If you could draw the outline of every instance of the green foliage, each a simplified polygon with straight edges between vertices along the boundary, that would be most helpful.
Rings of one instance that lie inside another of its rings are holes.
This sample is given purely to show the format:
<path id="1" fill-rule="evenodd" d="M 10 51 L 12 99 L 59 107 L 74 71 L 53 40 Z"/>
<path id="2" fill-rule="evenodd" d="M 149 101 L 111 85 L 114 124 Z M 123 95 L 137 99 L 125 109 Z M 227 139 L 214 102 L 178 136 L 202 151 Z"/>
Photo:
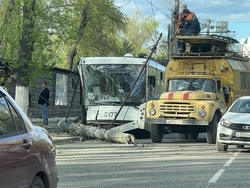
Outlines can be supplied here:
<path id="1" fill-rule="evenodd" d="M 149 53 L 151 47 L 157 39 L 159 34 L 156 30 L 159 23 L 153 21 L 152 17 L 148 17 L 143 20 L 139 18 L 139 14 L 135 14 L 132 18 L 128 19 L 114 4 L 113 0 L 40 0 L 3 0 L 0 9 L 0 57 L 6 60 L 12 70 L 22 70 L 19 75 L 28 85 L 36 78 L 42 74 L 46 74 L 46 70 L 56 65 L 57 67 L 66 68 L 68 64 L 67 60 L 70 59 L 75 63 L 83 56 L 121 56 L 128 52 L 137 55 L 141 53 Z M 24 6 L 29 10 L 24 18 Z M 36 2 L 34 12 L 32 9 L 32 3 Z M 72 53 L 74 49 L 75 46 L 76 52 Z M 25 45 L 21 41 L 26 41 Z M 25 46 L 29 47 L 26 50 Z M 71 58 L 70 54 L 73 54 Z"/>
<path id="2" fill-rule="evenodd" d="M 122 40 L 122 51 L 127 53 L 131 53 L 137 56 L 140 54 L 150 54 L 152 45 L 154 45 L 157 40 L 159 36 L 159 33 L 157 29 L 159 25 L 159 23 L 154 20 L 152 16 L 149 16 L 143 19 L 140 13 L 141 12 L 134 12 L 131 17 L 129 17 L 126 30 L 121 36 Z M 166 56 L 163 54 L 159 55 L 162 56 Z"/>

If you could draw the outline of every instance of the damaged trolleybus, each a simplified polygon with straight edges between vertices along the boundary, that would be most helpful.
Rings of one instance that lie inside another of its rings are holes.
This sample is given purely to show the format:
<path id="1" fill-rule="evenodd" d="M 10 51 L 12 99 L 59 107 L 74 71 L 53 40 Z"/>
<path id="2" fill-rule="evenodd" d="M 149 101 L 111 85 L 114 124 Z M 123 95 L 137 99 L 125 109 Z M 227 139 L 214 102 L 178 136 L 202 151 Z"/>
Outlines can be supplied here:
<path id="1" fill-rule="evenodd" d="M 82 57 L 78 64 L 78 68 L 82 85 L 84 102 L 83 107 L 86 111 L 86 124 L 108 129 L 112 123 L 112 129 L 122 132 L 130 133 L 135 135 L 135 137 L 142 137 L 149 136 L 145 123 L 145 105 L 147 100 L 158 99 L 160 95 L 164 90 L 164 73 L 165 67 L 157 62 L 148 59 L 147 65 L 145 67 L 146 59 L 144 58 L 135 58 L 132 54 L 127 54 L 123 57 Z"/>

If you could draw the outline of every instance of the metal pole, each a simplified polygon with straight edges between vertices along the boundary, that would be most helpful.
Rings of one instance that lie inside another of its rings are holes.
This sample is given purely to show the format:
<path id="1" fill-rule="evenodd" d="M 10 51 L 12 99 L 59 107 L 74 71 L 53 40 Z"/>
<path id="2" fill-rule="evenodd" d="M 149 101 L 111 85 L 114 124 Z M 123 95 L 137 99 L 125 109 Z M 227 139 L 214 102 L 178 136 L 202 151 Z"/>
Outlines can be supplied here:
<path id="1" fill-rule="evenodd" d="M 130 95 L 135 86 L 143 72 L 147 65 L 150 58 L 157 48 L 158 43 L 162 36 L 162 33 L 161 33 L 155 45 L 152 47 L 151 52 L 148 58 L 147 58 L 145 63 L 141 71 L 133 85 L 130 90 L 122 104 L 120 108 L 116 114 L 113 121 L 112 121 L 110 125 L 107 129 L 108 130 L 112 127 L 114 123 L 122 109 Z"/>
<path id="2" fill-rule="evenodd" d="M 179 7 L 179 0 L 175 0 L 174 14 L 172 14 L 172 24 L 171 39 L 173 43 L 171 51 L 171 55 L 172 53 L 176 53 L 178 51 L 177 44 L 176 40 L 173 40 L 175 35 L 178 28 L 178 23 Z"/>
<path id="3" fill-rule="evenodd" d="M 211 34 L 210 33 L 210 28 L 211 20 L 209 19 L 207 19 L 206 23 L 207 31 L 207 35 Z"/>

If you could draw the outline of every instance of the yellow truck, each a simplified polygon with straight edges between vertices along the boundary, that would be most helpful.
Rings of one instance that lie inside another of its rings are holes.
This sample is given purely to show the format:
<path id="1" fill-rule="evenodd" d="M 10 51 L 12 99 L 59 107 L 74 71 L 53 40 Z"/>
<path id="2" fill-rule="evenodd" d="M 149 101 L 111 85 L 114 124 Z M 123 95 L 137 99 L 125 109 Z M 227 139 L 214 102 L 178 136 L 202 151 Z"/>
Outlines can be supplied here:
<path id="1" fill-rule="evenodd" d="M 173 54 L 165 70 L 165 81 L 166 91 L 162 94 L 158 100 L 151 100 L 146 103 L 146 121 L 151 137 L 152 142 L 158 143 L 162 142 L 163 134 L 175 133 L 179 133 L 181 139 L 197 139 L 200 133 L 206 133 L 207 144 L 215 143 L 216 139 L 217 124 L 226 108 L 230 106 L 239 96 L 250 95 L 250 63 L 249 59 L 241 56 L 230 50 L 230 45 L 239 42 L 229 37 L 213 35 L 208 36 L 176 36 L 177 42 L 183 42 L 186 46 L 186 51 L 182 53 Z"/>

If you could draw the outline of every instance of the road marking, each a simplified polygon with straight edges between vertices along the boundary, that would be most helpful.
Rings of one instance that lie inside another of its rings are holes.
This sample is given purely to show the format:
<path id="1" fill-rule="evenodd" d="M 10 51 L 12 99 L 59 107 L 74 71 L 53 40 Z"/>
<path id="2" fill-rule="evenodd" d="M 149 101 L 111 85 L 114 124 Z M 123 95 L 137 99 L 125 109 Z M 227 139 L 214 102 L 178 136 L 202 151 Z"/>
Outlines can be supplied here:
<path id="1" fill-rule="evenodd" d="M 220 177 L 223 173 L 224 173 L 225 169 L 219 169 L 214 175 L 208 182 L 211 183 L 215 183 Z M 230 166 L 233 161 L 234 161 L 235 157 L 232 157 L 228 159 L 229 160 L 225 162 L 224 167 L 226 167 Z M 239 152 L 237 152 L 233 155 L 235 156 L 238 156 Z"/>
<path id="2" fill-rule="evenodd" d="M 220 177 L 223 173 L 224 173 L 225 169 L 220 169 L 215 173 L 217 174 L 213 174 L 215 175 L 209 180 L 209 183 L 215 183 Z"/>
<path id="3" fill-rule="evenodd" d="M 226 166 L 230 166 L 230 165 L 234 160 L 236 158 L 232 157 L 223 165 Z"/>

